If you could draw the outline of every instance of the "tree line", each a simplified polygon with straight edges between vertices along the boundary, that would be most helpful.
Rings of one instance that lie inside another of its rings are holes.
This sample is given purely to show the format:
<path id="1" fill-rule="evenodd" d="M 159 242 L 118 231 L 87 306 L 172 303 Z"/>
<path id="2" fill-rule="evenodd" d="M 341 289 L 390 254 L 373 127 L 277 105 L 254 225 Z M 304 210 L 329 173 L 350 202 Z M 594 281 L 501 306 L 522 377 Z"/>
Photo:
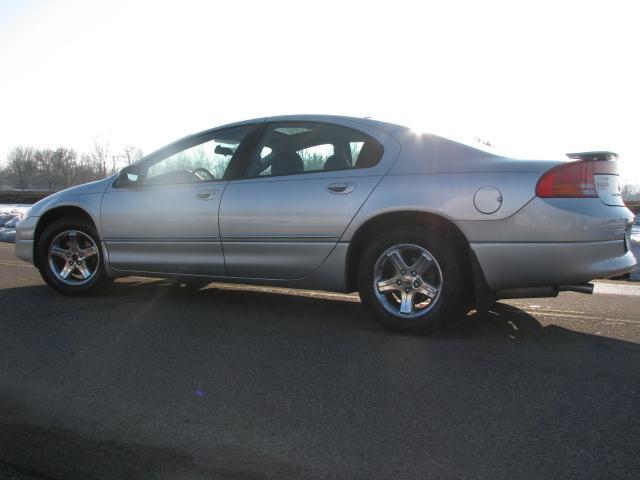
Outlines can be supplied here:
<path id="1" fill-rule="evenodd" d="M 109 144 L 95 141 L 92 150 L 79 155 L 74 149 L 62 147 L 56 149 L 44 148 L 40 149 L 28 146 L 16 146 L 7 155 L 5 167 L 0 167 L 0 186 L 7 185 L 14 188 L 23 190 L 28 189 L 57 190 L 107 177 L 113 174 L 124 165 L 129 165 L 143 157 L 142 149 L 132 145 L 127 145 L 120 151 L 112 152 Z"/>
<path id="2" fill-rule="evenodd" d="M 622 198 L 626 201 L 640 201 L 640 186 L 630 183 L 626 183 L 621 186 L 621 192 Z"/>

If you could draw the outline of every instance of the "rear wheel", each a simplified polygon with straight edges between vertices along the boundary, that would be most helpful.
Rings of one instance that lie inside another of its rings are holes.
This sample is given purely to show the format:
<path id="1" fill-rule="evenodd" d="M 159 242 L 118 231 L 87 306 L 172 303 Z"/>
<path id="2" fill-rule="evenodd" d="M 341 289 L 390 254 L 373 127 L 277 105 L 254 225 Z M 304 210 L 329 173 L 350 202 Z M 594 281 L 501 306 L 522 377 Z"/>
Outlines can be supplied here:
<path id="1" fill-rule="evenodd" d="M 93 293 L 110 281 L 105 272 L 104 263 L 98 235 L 92 223 L 82 218 L 62 218 L 52 223 L 45 229 L 40 238 L 37 247 L 37 263 L 42 277 L 48 285 L 61 293 L 68 295 L 80 295 Z"/>
<path id="2" fill-rule="evenodd" d="M 453 320 L 459 316 L 462 290 L 460 268 L 453 251 L 437 234 L 420 227 L 403 227 L 382 234 L 371 243 L 363 253 L 358 269 L 358 288 L 362 302 L 376 320 L 388 329 L 406 333 L 430 333 L 449 320 Z"/>

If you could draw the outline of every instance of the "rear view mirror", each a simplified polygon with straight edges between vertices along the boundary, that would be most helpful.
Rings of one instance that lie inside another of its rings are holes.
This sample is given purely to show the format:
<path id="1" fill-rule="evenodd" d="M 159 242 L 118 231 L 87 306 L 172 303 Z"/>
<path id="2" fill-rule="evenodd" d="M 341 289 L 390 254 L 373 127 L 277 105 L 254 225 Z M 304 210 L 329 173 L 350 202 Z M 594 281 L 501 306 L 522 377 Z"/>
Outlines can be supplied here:
<path id="1" fill-rule="evenodd" d="M 227 156 L 232 156 L 234 152 L 234 150 L 233 149 L 229 147 L 225 147 L 221 145 L 217 145 L 214 150 L 214 153 Z"/>
<path id="2" fill-rule="evenodd" d="M 132 165 L 124 168 L 120 172 L 118 178 L 118 187 L 124 187 L 133 186 L 137 184 L 141 181 L 141 176 L 139 171 L 137 167 Z"/>

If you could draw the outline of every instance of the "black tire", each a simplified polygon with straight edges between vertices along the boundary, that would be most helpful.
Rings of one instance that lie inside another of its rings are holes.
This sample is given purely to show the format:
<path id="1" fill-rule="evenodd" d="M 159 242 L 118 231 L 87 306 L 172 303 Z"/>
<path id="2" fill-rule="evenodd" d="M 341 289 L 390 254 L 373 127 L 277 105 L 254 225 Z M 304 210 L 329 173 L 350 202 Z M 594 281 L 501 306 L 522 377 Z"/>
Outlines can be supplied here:
<path id="1" fill-rule="evenodd" d="M 92 222 L 79 217 L 57 219 L 46 227 L 39 239 L 36 248 L 36 263 L 42 277 L 47 284 L 60 293 L 71 296 L 91 295 L 98 292 L 113 281 L 106 274 L 104 263 L 104 257 L 99 236 Z M 97 247 L 98 260 L 95 272 L 90 280 L 85 283 L 77 285 L 70 285 L 62 282 L 51 269 L 49 258 L 49 248 L 52 242 L 58 235 L 68 230 L 75 230 L 89 236 Z"/>
<path id="2" fill-rule="evenodd" d="M 460 264 L 456 259 L 455 251 L 437 234 L 425 228 L 419 227 L 402 227 L 393 230 L 384 232 L 378 236 L 367 246 L 362 255 L 358 267 L 358 289 L 362 303 L 372 316 L 387 329 L 395 332 L 415 334 L 426 334 L 431 333 L 446 323 L 454 323 L 458 318 L 462 310 L 462 294 L 463 288 Z M 391 247 L 404 244 L 412 244 L 426 249 L 436 261 L 440 268 L 442 277 L 442 283 L 439 295 L 431 308 L 416 318 L 402 317 L 399 312 L 395 315 L 389 312 L 378 298 L 374 289 L 374 271 L 377 260 Z"/>

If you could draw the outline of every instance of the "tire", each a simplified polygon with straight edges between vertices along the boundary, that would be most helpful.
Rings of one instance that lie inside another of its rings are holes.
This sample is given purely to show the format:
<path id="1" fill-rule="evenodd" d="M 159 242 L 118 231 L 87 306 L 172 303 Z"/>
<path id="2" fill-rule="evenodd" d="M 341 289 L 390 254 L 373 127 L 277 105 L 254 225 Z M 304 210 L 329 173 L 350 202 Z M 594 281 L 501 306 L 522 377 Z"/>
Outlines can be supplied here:
<path id="1" fill-rule="evenodd" d="M 415 334 L 427 334 L 433 332 L 447 322 L 455 323 L 462 310 L 462 282 L 461 269 L 454 250 L 437 234 L 425 228 L 419 227 L 402 227 L 382 233 L 367 246 L 362 255 L 358 267 L 358 290 L 362 303 L 371 315 L 385 328 L 395 332 Z M 399 252 L 402 263 L 397 262 Z"/>
<path id="2" fill-rule="evenodd" d="M 45 282 L 51 287 L 60 293 L 71 296 L 89 295 L 96 293 L 112 281 L 105 273 L 104 258 L 98 234 L 92 222 L 78 217 L 58 219 L 45 228 L 36 247 L 36 262 L 41 275 Z M 64 280 L 64 268 L 68 268 L 67 276 Z M 73 243 L 72 236 L 77 243 Z M 77 247 L 75 251 L 73 245 Z"/>

